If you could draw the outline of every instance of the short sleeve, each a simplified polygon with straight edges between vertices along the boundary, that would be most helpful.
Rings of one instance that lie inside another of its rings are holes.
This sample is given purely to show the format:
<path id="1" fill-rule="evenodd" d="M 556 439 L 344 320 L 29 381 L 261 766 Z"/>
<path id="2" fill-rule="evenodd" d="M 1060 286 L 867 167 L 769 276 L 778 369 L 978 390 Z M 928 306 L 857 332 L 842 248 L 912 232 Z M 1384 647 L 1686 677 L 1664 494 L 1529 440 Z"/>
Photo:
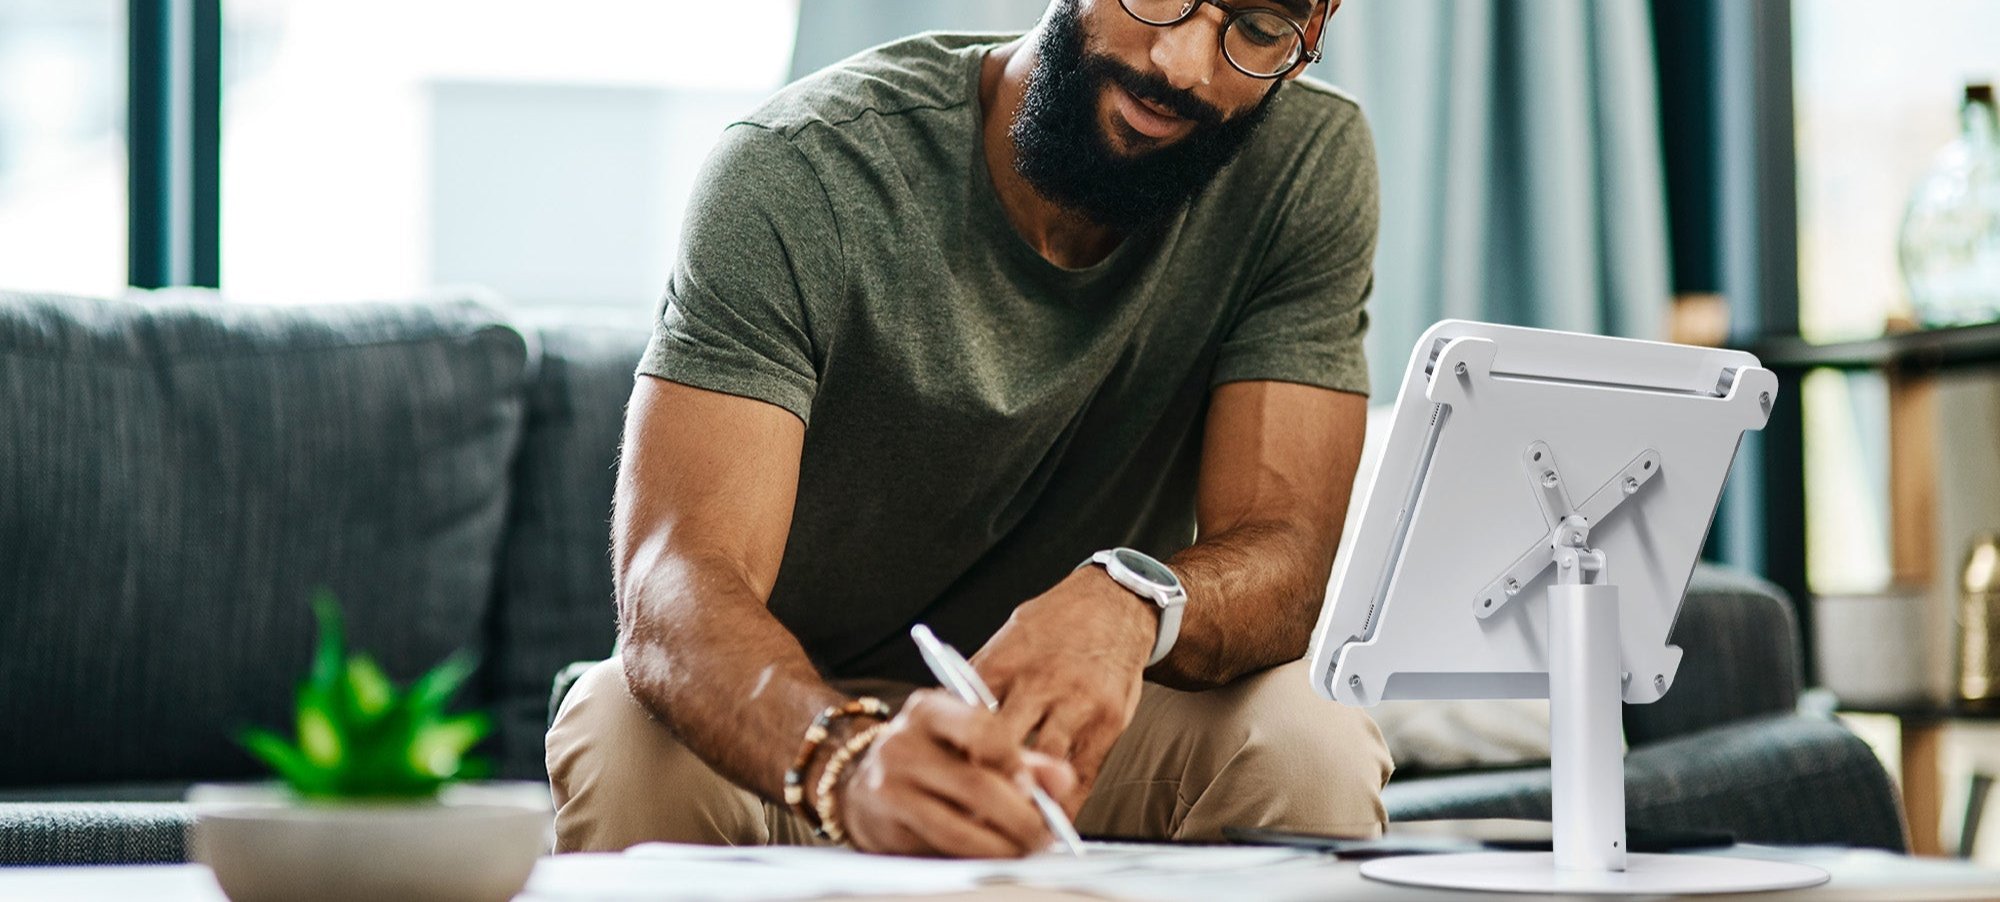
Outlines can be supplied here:
<path id="1" fill-rule="evenodd" d="M 1372 136 L 1358 109 L 1346 107 L 1343 115 L 1330 120 L 1296 174 L 1255 289 L 1224 336 L 1210 384 L 1265 379 L 1302 384 L 1367 395 L 1370 382 L 1363 343 L 1368 324 L 1366 302 L 1371 294 L 1379 212 L 1377 174 Z"/>
<path id="2" fill-rule="evenodd" d="M 698 388 L 766 401 L 809 421 L 820 362 L 809 311 L 837 296 L 842 289 L 841 250 L 832 207 L 810 163 L 782 133 L 746 122 L 730 126 L 706 161 L 684 221 L 680 253 L 638 372 Z"/>

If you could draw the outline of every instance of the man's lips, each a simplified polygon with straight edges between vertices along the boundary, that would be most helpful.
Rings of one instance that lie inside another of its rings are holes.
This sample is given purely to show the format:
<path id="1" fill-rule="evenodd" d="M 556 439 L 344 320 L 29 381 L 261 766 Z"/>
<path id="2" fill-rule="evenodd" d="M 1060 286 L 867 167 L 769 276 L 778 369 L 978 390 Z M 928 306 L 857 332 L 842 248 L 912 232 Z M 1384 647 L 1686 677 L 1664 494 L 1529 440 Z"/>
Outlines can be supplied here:
<path id="1" fill-rule="evenodd" d="M 1193 126 L 1192 121 L 1131 93 L 1113 81 L 1111 85 L 1113 102 L 1121 115 L 1135 130 L 1151 138 L 1160 139 L 1173 137 Z"/>

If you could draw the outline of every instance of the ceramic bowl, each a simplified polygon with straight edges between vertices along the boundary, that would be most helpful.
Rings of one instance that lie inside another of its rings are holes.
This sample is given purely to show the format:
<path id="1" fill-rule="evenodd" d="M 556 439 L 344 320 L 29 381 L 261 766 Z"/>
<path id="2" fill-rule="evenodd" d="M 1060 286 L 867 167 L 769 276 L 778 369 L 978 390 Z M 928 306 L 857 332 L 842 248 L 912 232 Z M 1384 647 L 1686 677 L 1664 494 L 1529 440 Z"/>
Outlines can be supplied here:
<path id="1" fill-rule="evenodd" d="M 445 900 L 469 902 L 502 902 L 521 892 L 538 858 L 550 852 L 553 839 L 551 804 L 546 785 L 533 783 L 488 783 L 448 786 L 437 798 L 418 802 L 329 802 L 301 799 L 279 784 L 194 786 L 188 797 L 196 812 L 189 842 L 194 859 L 210 867 L 225 894 L 234 902 L 273 900 Z"/>

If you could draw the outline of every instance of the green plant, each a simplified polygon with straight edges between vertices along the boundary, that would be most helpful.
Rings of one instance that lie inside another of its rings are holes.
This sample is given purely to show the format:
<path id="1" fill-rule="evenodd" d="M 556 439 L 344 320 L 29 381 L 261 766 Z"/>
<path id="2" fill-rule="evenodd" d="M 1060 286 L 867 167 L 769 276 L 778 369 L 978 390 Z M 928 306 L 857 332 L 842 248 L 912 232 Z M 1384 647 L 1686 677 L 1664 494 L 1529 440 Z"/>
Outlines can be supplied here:
<path id="1" fill-rule="evenodd" d="M 451 655 L 400 692 L 368 655 L 345 653 L 340 607 L 331 594 L 321 589 L 312 600 L 320 635 L 309 675 L 298 691 L 295 743 L 267 730 L 252 728 L 240 733 L 239 742 L 270 767 L 297 793 L 308 798 L 412 798 L 432 795 L 446 782 L 485 775 L 485 762 L 467 757 L 468 750 L 491 730 L 491 719 L 480 713 L 446 715 L 444 706 L 475 667 L 475 659 L 464 651 Z"/>

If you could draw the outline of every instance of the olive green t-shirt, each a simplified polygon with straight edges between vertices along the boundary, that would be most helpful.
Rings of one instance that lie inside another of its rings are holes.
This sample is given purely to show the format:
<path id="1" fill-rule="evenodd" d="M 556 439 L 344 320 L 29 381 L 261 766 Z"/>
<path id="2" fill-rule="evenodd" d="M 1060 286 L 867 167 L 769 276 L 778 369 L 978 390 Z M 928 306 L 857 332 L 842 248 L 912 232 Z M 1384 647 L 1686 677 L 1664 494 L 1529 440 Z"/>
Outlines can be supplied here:
<path id="1" fill-rule="evenodd" d="M 1191 544 L 1204 417 L 1212 387 L 1235 380 L 1281 380 L 1364 394 L 1368 390 L 1362 347 L 1377 225 L 1377 185 L 1371 138 L 1353 99 L 1304 77 L 1281 87 L 1265 122 L 1234 161 L 1171 221 L 1126 238 L 1104 261 L 1084 269 L 1062 269 L 1038 255 L 1006 220 L 981 152 L 980 61 L 1005 36 L 925 34 L 870 50 L 790 86 L 726 131 L 707 162 L 684 222 L 683 247 L 639 373 L 768 402 L 807 423 L 795 513 L 769 607 L 829 675 L 930 681 L 906 630 L 921 621 L 967 653 L 981 646 L 1018 604 L 1046 590 L 1094 551 L 1124 544 L 1165 559 Z"/>

